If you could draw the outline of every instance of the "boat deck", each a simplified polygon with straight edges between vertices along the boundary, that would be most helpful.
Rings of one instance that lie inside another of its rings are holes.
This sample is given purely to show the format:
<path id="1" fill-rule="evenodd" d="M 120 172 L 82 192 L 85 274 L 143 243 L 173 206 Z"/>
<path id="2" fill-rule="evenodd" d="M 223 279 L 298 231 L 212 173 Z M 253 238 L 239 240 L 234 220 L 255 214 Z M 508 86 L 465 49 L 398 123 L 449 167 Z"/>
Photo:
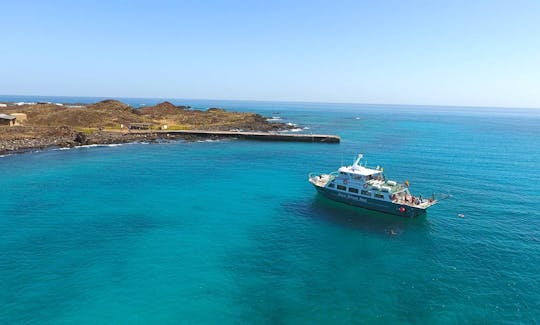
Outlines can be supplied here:
<path id="1" fill-rule="evenodd" d="M 405 189 L 405 187 L 403 185 L 399 184 L 393 185 L 389 185 L 386 181 L 380 180 L 371 180 L 367 181 L 367 184 L 373 186 L 388 187 L 390 188 L 390 192 L 397 192 Z"/>
<path id="2" fill-rule="evenodd" d="M 418 204 L 410 201 L 411 200 L 406 201 L 403 199 L 396 199 L 392 201 L 393 203 L 408 206 L 417 208 L 426 209 L 431 206 L 437 203 L 437 200 L 424 199 L 420 202 Z"/>
<path id="3" fill-rule="evenodd" d="M 310 175 L 309 177 L 309 181 L 315 185 L 321 187 L 325 187 L 329 181 L 330 181 L 334 178 L 331 175 L 327 174 L 324 174 L 320 175 L 316 175 L 318 176 Z"/>

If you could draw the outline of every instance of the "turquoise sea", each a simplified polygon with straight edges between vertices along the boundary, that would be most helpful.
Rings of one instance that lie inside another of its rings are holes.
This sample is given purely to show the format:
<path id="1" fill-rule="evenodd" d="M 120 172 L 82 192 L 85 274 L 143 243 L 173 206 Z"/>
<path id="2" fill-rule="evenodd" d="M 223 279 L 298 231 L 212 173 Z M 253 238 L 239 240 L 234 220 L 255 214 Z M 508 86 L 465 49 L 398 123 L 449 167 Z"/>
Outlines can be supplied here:
<path id="1" fill-rule="evenodd" d="M 540 323 L 540 110 L 411 106 L 175 100 L 176 104 L 204 107 L 220 106 L 233 110 L 254 111 L 300 125 L 304 132 L 340 134 L 342 141 L 340 145 L 303 143 L 256 142 L 236 140 L 192 142 L 143 143 L 44 151 L 0 157 L 0 324 L 82 324 L 149 323 L 229 324 L 466 323 Z M 413 220 L 343 206 L 318 196 L 306 179 L 309 172 L 328 172 L 350 163 L 360 151 L 371 165 L 382 165 L 389 179 L 409 180 L 414 193 L 444 192 L 453 196 L 430 209 L 427 215 Z M 123 99 L 136 106 L 161 101 L 149 99 Z M 96 101 L 88 98 L 52 98 L 51 101 Z M 0 96 L 0 100 L 46 100 Z"/>

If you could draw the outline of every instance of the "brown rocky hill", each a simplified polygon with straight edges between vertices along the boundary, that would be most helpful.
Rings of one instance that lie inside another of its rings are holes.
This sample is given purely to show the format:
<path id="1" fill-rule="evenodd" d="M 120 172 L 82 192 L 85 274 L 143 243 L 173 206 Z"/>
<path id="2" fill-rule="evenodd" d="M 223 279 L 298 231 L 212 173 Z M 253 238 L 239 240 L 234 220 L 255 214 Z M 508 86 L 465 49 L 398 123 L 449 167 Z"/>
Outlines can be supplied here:
<path id="1" fill-rule="evenodd" d="M 238 129 L 256 131 L 268 131 L 286 129 L 287 125 L 279 123 L 269 123 L 263 116 L 254 113 L 238 112 L 230 112 L 220 108 L 211 108 L 205 111 L 193 109 L 185 106 L 176 106 L 169 102 L 163 102 L 156 105 L 140 109 L 136 109 L 126 104 L 116 100 L 106 100 L 88 105 L 70 105 L 60 106 L 53 104 L 45 104 L 14 106 L 0 109 L 0 113 L 26 113 L 28 117 L 27 126 L 42 126 L 51 127 L 66 126 L 74 128 L 90 128 L 119 129 L 121 124 L 126 126 L 132 123 L 150 123 L 154 129 L 166 124 L 170 129 L 186 129 L 223 130 Z"/>
<path id="2" fill-rule="evenodd" d="M 153 106 L 146 107 L 139 109 L 140 113 L 144 115 L 148 115 L 154 117 L 166 117 L 166 116 L 182 114 L 188 107 L 184 106 L 177 106 L 167 101 L 166 101 Z"/>
<path id="3" fill-rule="evenodd" d="M 89 128 L 112 127 L 117 127 L 121 124 L 127 124 L 137 122 L 144 122 L 147 120 L 140 115 L 130 106 L 115 100 L 107 100 L 86 106 L 59 106 L 52 104 L 22 105 L 15 108 L 9 107 L 5 112 L 21 112 L 27 114 L 28 120 L 25 124 L 31 126 L 64 126 Z"/>
<path id="4" fill-rule="evenodd" d="M 230 112 L 220 108 L 210 108 L 205 111 L 194 109 L 184 106 L 176 106 L 169 102 L 163 102 L 154 106 L 146 107 L 139 110 L 141 115 L 154 120 L 154 122 L 163 125 L 188 129 L 221 130 L 226 130 L 235 129 L 265 131 L 284 129 L 288 127 L 285 125 L 268 123 L 264 117 L 258 114 L 241 112 Z"/>

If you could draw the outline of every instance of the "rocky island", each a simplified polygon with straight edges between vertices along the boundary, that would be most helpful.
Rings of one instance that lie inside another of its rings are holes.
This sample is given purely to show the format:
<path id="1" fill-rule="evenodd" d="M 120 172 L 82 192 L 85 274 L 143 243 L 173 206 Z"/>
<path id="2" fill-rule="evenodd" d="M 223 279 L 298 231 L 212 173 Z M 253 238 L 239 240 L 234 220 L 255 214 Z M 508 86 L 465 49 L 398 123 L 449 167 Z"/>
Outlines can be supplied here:
<path id="1" fill-rule="evenodd" d="M 287 124 L 270 122 L 260 114 L 245 112 L 230 112 L 220 108 L 210 108 L 206 110 L 193 109 L 187 106 L 177 106 L 169 102 L 165 102 L 152 106 L 141 108 L 136 108 L 116 100 L 105 100 L 92 104 L 68 105 L 48 103 L 1 104 L 0 109 L 0 117 L 4 116 L 5 125 L 0 125 L 0 154 L 50 147 L 70 147 L 83 145 L 121 143 L 137 141 L 151 141 L 174 138 L 190 139 L 203 136 L 178 133 L 171 135 L 174 130 L 244 131 L 268 132 L 285 130 L 290 128 Z M 168 129 L 172 132 L 162 132 Z"/>

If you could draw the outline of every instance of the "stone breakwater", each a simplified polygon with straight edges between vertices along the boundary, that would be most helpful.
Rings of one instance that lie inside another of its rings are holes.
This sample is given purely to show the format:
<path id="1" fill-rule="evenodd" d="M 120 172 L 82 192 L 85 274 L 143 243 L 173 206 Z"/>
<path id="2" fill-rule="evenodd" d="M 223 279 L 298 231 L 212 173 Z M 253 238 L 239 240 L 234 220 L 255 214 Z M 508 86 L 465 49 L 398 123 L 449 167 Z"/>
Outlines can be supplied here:
<path id="1" fill-rule="evenodd" d="M 167 134 L 167 136 L 183 136 L 224 137 L 253 140 L 262 141 L 277 141 L 300 142 L 334 143 L 340 143 L 340 137 L 335 135 L 321 134 L 298 134 L 270 132 L 256 132 L 234 131 L 197 130 L 184 130 L 168 131 L 160 130 L 162 131 L 154 131 L 159 134 Z"/>

